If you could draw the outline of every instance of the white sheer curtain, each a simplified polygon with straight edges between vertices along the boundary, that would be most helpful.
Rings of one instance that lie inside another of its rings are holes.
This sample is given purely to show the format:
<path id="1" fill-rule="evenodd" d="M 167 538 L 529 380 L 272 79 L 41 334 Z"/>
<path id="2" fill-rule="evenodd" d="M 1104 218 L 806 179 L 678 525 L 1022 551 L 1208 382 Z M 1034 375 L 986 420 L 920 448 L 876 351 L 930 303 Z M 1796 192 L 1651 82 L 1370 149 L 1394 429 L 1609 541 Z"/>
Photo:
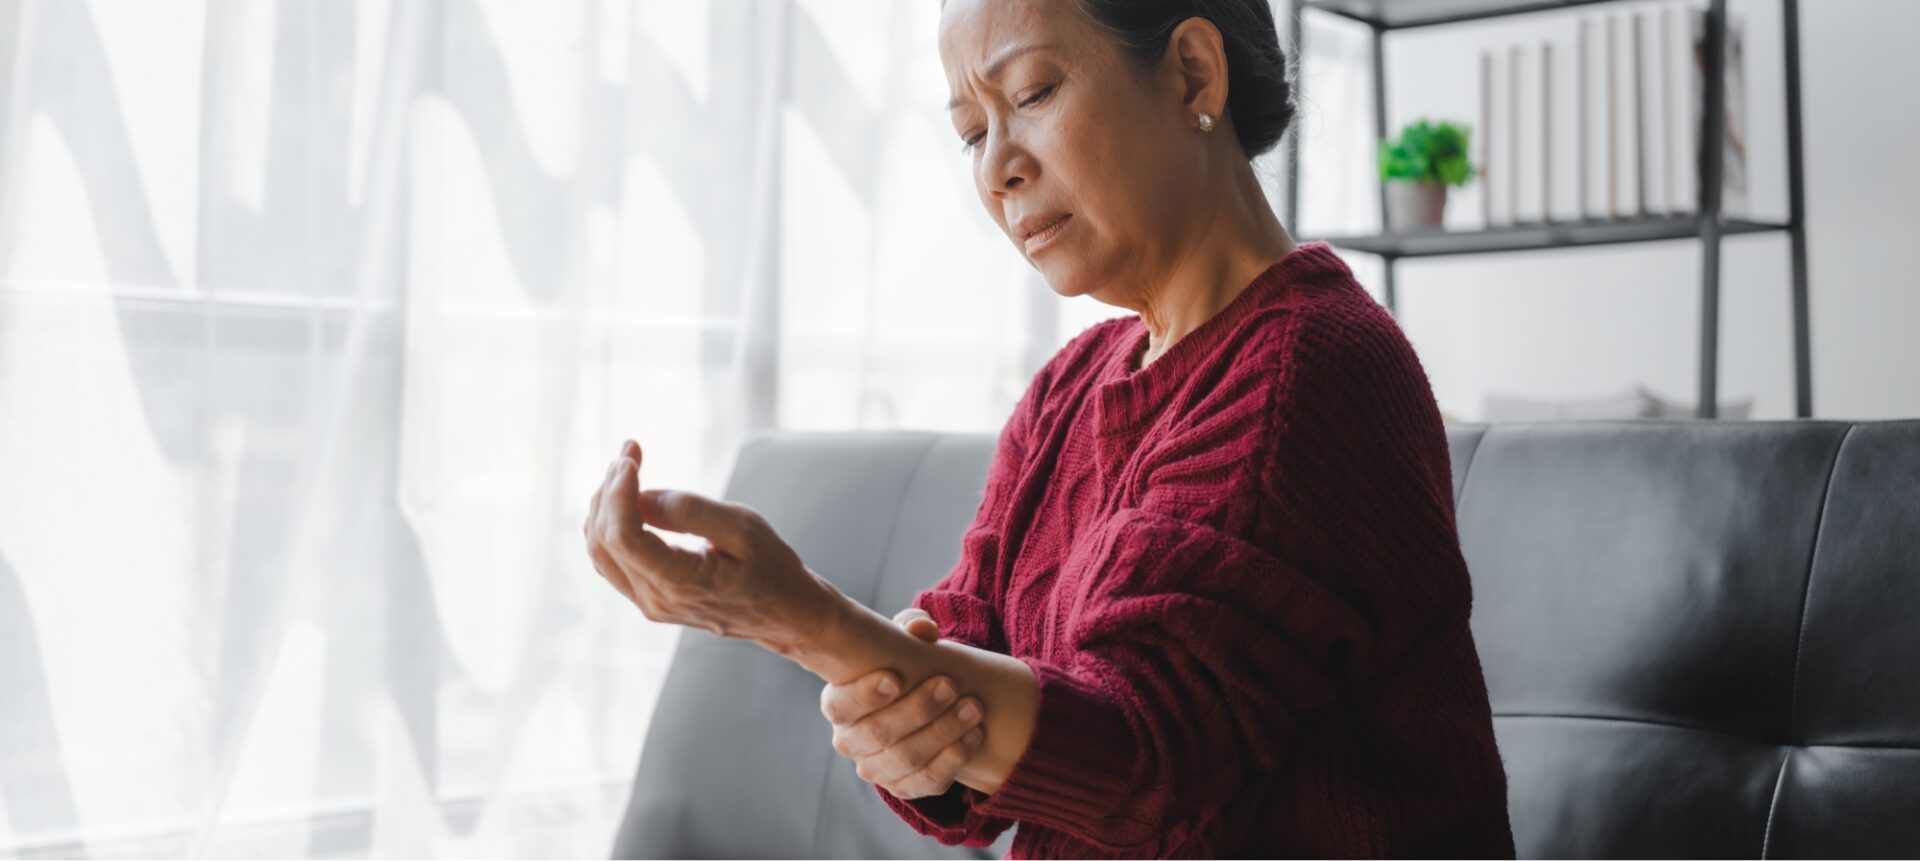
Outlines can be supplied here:
<path id="1" fill-rule="evenodd" d="M 765 425 L 994 427 L 1038 350 L 1033 282 L 975 211 L 962 158 L 948 149 L 930 11 L 915 4 L 326 2 L 26 2 L 1 6 L 6 103 L 0 223 L 0 815 L 0 845 L 22 854 L 603 854 L 673 636 L 620 604 L 585 562 L 577 533 L 585 499 L 621 437 L 649 446 L 648 482 L 716 492 L 740 436 Z"/>
<path id="2" fill-rule="evenodd" d="M 0 855 L 602 856 L 610 842 L 675 632 L 646 622 L 591 572 L 578 535 L 586 501 L 621 438 L 648 447 L 643 482 L 718 493 L 741 437 L 762 427 L 997 429 L 1032 372 L 1064 339 L 1117 310 L 1088 300 L 1060 303 L 982 215 L 944 111 L 934 3 L 878 0 L 0 0 L 0 649 Z"/>

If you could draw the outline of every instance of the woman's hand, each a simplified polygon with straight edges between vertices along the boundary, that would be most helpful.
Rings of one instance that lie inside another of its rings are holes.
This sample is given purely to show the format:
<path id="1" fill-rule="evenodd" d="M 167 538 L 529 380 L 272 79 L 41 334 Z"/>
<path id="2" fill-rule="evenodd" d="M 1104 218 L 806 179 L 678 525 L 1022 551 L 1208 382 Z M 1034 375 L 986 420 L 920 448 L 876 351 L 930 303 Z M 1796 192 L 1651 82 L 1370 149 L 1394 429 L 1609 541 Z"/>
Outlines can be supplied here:
<path id="1" fill-rule="evenodd" d="M 944 791 L 955 781 L 992 795 L 1030 744 L 1037 715 L 1038 684 L 1026 660 L 927 635 L 904 634 L 899 624 L 848 598 L 812 572 L 753 509 L 679 491 L 639 490 L 640 446 L 628 440 L 591 501 L 583 532 L 597 571 L 650 619 L 706 629 L 722 636 L 751 639 L 833 684 L 856 687 L 845 715 L 846 741 L 836 727 L 836 748 L 863 763 L 862 776 L 905 798 Z M 907 696 L 878 697 L 878 679 L 862 692 L 855 684 L 880 667 L 895 673 L 895 689 L 913 688 Z M 670 545 L 646 527 L 703 536 L 709 546 L 693 551 Z M 941 679 L 951 679 L 949 690 L 969 693 L 944 706 L 933 697 Z M 959 717 L 970 704 L 977 714 L 971 722 Z M 928 632 L 928 624 L 908 620 L 910 628 Z M 992 703 L 992 715 L 985 715 L 982 703 Z"/>
<path id="2" fill-rule="evenodd" d="M 838 593 L 811 572 L 759 514 L 748 507 L 675 490 L 638 490 L 641 448 L 629 439 L 609 467 L 603 484 L 593 495 L 583 530 L 589 553 L 598 572 L 650 620 L 707 629 L 717 635 L 757 639 L 777 651 L 793 648 L 803 639 L 830 625 Z M 647 526 L 702 536 L 710 545 L 701 552 L 675 547 L 648 530 Z"/>
<path id="3" fill-rule="evenodd" d="M 983 709 L 977 697 L 962 696 L 951 678 L 933 675 L 902 697 L 899 674 L 882 668 L 845 684 L 829 684 L 822 690 L 822 712 L 833 725 L 833 748 L 856 763 L 859 776 L 904 800 L 946 793 L 964 766 L 979 752 L 984 742 Z M 893 620 L 916 638 L 929 643 L 939 640 L 938 626 L 926 612 L 909 607 Z"/>

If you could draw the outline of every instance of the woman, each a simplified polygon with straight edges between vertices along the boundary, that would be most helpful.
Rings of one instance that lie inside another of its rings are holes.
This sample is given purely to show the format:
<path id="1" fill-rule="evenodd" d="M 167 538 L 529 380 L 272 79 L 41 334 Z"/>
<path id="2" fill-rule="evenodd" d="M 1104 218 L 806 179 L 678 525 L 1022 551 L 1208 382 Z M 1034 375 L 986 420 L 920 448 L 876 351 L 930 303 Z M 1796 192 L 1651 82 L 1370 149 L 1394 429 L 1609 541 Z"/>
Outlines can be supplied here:
<path id="1" fill-rule="evenodd" d="M 939 48 L 953 95 L 950 112 L 987 212 L 1060 295 L 1085 295 L 1138 312 L 1087 328 L 1037 373 L 1002 432 L 959 565 L 903 615 L 913 634 L 834 591 L 750 509 L 674 491 L 638 491 L 639 447 L 627 442 L 592 503 L 586 531 L 597 569 L 650 617 L 753 640 L 821 675 L 835 745 L 910 825 L 949 844 L 985 845 L 1016 822 L 1015 857 L 1513 855 L 1504 778 L 1469 620 L 1471 592 L 1454 525 L 1448 445 L 1426 375 L 1400 330 L 1324 243 L 1295 244 L 1270 209 L 1248 162 L 1279 140 L 1294 116 L 1283 57 L 1266 0 L 949 0 L 943 7 Z M 643 525 L 706 536 L 704 553 L 671 548 Z"/>

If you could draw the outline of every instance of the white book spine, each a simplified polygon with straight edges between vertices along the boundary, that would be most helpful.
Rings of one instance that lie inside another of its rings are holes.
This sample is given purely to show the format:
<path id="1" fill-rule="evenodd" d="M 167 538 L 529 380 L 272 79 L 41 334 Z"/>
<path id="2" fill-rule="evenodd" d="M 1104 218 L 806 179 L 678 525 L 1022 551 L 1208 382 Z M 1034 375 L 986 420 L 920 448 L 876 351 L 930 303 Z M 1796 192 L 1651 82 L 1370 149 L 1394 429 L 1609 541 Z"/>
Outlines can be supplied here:
<path id="1" fill-rule="evenodd" d="M 1619 160 L 1618 151 L 1619 105 L 1617 80 L 1618 76 L 1618 33 L 1617 19 L 1610 14 L 1606 19 L 1606 30 L 1604 90 L 1607 109 L 1607 119 L 1604 138 L 1606 149 L 1606 205 L 1605 210 L 1607 218 L 1619 218 L 1622 212 L 1619 191 Z"/>
<path id="2" fill-rule="evenodd" d="M 1650 152 L 1655 147 L 1649 105 L 1653 101 L 1648 97 L 1651 91 L 1649 77 L 1647 19 L 1636 11 L 1632 16 L 1633 44 L 1634 150 L 1636 215 L 1654 215 L 1657 211 L 1652 195 L 1654 168 Z"/>
<path id="3" fill-rule="evenodd" d="M 1497 172 L 1492 168 L 1492 155 L 1493 151 L 1494 61 L 1491 51 L 1481 51 L 1480 126 L 1477 134 L 1478 142 L 1478 162 L 1480 173 L 1479 181 L 1483 225 L 1490 229 L 1496 226 L 1492 182 Z"/>
<path id="4" fill-rule="evenodd" d="M 1552 106 L 1554 53 L 1552 43 L 1546 40 L 1540 47 L 1541 66 L 1540 89 L 1540 183 L 1540 221 L 1553 222 L 1553 161 L 1554 139 L 1552 134 L 1553 116 Z"/>
<path id="5" fill-rule="evenodd" d="M 1576 72 L 1576 212 L 1581 219 L 1592 217 L 1589 190 L 1591 186 L 1591 113 L 1592 109 L 1591 86 L 1591 56 L 1590 43 L 1592 36 L 1591 20 L 1582 16 L 1577 25 Z"/>
<path id="6" fill-rule="evenodd" d="M 1670 169 L 1667 174 L 1669 210 L 1677 214 L 1689 214 L 1696 211 L 1695 181 L 1696 174 L 1694 137 L 1697 127 L 1694 123 L 1694 85 L 1698 71 L 1694 60 L 1690 14 L 1688 6 L 1676 4 L 1665 8 L 1662 15 L 1667 25 L 1667 42 L 1665 50 L 1671 68 L 1666 80 L 1668 137 L 1665 148 Z"/>
<path id="7" fill-rule="evenodd" d="M 1639 154 L 1640 116 L 1638 90 L 1640 68 L 1637 34 L 1632 17 L 1616 17 L 1620 28 L 1619 59 L 1615 84 L 1619 107 L 1615 144 L 1618 152 L 1617 193 L 1616 217 L 1633 218 L 1642 214 L 1640 159 Z"/>
<path id="8" fill-rule="evenodd" d="M 1654 139 L 1656 145 L 1651 149 L 1659 165 L 1658 200 L 1660 213 L 1672 215 L 1678 211 L 1673 190 L 1673 163 L 1671 142 L 1673 138 L 1672 78 L 1674 66 L 1671 49 L 1671 19 L 1666 7 L 1655 9 L 1655 54 L 1658 59 L 1655 89 L 1655 113 L 1659 133 Z"/>
<path id="9" fill-rule="evenodd" d="M 1508 100 L 1509 106 L 1507 127 L 1509 131 L 1508 162 L 1508 208 L 1513 223 L 1520 224 L 1527 220 L 1522 211 L 1521 196 L 1521 179 L 1524 175 L 1521 156 L 1523 152 L 1521 137 L 1523 128 L 1521 103 L 1522 51 L 1517 44 L 1509 49 Z"/>

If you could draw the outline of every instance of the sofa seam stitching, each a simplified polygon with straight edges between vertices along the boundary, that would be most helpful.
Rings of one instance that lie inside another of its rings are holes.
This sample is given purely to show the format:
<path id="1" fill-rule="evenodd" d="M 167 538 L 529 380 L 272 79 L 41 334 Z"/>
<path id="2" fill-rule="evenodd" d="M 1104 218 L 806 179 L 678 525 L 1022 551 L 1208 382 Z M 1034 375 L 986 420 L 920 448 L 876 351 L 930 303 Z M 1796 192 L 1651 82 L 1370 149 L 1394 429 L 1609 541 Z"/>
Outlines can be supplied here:
<path id="1" fill-rule="evenodd" d="M 1833 748 L 1857 750 L 1920 752 L 1920 744 L 1825 742 L 1793 744 L 1781 744 L 1740 732 L 1703 725 L 1670 720 L 1628 716 L 1546 712 L 1517 712 L 1495 711 L 1490 714 L 1494 719 L 1547 719 L 1592 721 L 1614 723 L 1626 723 L 1709 734 L 1765 746 L 1799 749 L 1820 748 Z"/>
<path id="2" fill-rule="evenodd" d="M 876 602 L 883 585 L 883 576 L 893 553 L 895 536 L 904 504 L 909 497 L 939 440 L 938 435 L 928 435 L 912 471 L 903 485 L 896 500 L 876 574 L 867 602 L 870 608 Z"/>
<path id="3" fill-rule="evenodd" d="M 927 434 L 913 468 L 904 482 L 894 505 L 874 577 L 874 581 L 866 601 L 869 608 L 876 602 L 893 548 L 893 543 L 900 517 L 901 509 L 916 483 L 938 439 L 937 434 Z M 830 756 L 820 782 L 820 806 L 816 812 L 815 831 L 811 842 L 814 857 L 821 857 L 821 841 L 826 830 L 827 808 L 832 801 L 828 791 L 837 762 Z"/>
<path id="4" fill-rule="evenodd" d="M 1820 544 L 1826 523 L 1826 513 L 1830 504 L 1832 488 L 1844 447 L 1857 425 L 1849 425 L 1834 449 L 1810 544 L 1798 619 L 1793 666 L 1790 681 L 1790 701 L 1788 739 L 1789 744 L 1797 742 L 1798 682 L 1803 651 L 1806 615 L 1810 601 L 1812 578 Z"/>
<path id="5" fill-rule="evenodd" d="M 1759 857 L 1763 859 L 1768 858 L 1773 823 L 1775 814 L 1778 808 L 1786 772 L 1793 750 L 1793 746 L 1787 746 L 1783 754 L 1781 764 L 1778 770 L 1763 832 L 1763 840 Z"/>
<path id="6" fill-rule="evenodd" d="M 1480 433 L 1475 435 L 1474 444 L 1468 453 L 1466 466 L 1461 481 L 1460 491 L 1455 495 L 1454 502 L 1456 522 L 1459 514 L 1458 510 L 1466 495 L 1474 465 L 1477 461 L 1479 449 L 1484 445 L 1486 438 L 1493 430 L 1490 425 L 1482 429 Z"/>
<path id="7" fill-rule="evenodd" d="M 1826 522 L 1826 513 L 1831 501 L 1831 493 L 1839 462 L 1844 453 L 1845 445 L 1858 425 L 1850 423 L 1834 448 L 1809 548 L 1800 606 L 1790 686 L 1789 717 L 1786 752 L 1783 756 L 1763 829 L 1762 858 L 1766 857 L 1770 843 L 1773 824 L 1793 747 L 1798 742 L 1798 682 L 1803 654 L 1806 616 L 1810 602 L 1812 579 Z"/>

